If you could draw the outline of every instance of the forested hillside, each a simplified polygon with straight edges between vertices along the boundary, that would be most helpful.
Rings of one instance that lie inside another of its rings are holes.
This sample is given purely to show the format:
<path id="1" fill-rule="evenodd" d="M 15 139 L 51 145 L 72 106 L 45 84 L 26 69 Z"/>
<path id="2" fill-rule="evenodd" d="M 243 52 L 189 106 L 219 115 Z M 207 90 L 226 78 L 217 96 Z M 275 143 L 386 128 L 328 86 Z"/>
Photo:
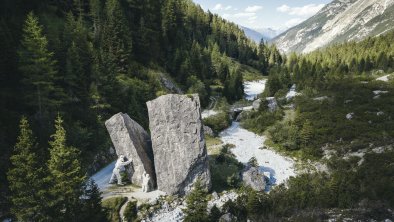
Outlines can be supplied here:
<path id="1" fill-rule="evenodd" d="M 67 144 L 78 148 L 84 170 L 94 162 L 106 162 L 105 155 L 97 155 L 107 151 L 110 145 L 103 123 L 109 117 L 118 112 L 126 112 L 134 119 L 146 127 L 148 123 L 145 102 L 158 96 L 170 92 L 161 82 L 162 76 L 174 80 L 180 89 L 187 93 L 199 93 L 203 106 L 208 105 L 210 95 L 223 95 L 230 102 L 243 97 L 242 73 L 236 64 L 239 63 L 253 67 L 266 75 L 269 68 L 283 61 L 276 47 L 269 47 L 263 44 L 259 47 L 249 40 L 238 26 L 202 9 L 189 0 L 107 0 L 69 0 L 65 1 L 39 0 L 5 0 L 0 2 L 0 85 L 0 122 L 1 170 L 0 174 L 1 186 L 1 204 L 3 213 L 9 205 L 5 200 L 7 188 L 5 177 L 10 164 L 9 160 L 19 132 L 18 124 L 22 116 L 26 116 L 37 142 L 34 152 L 38 154 L 38 162 L 45 163 L 50 156 L 48 143 L 51 134 L 55 133 L 54 120 L 57 115 L 62 116 L 67 134 Z"/>

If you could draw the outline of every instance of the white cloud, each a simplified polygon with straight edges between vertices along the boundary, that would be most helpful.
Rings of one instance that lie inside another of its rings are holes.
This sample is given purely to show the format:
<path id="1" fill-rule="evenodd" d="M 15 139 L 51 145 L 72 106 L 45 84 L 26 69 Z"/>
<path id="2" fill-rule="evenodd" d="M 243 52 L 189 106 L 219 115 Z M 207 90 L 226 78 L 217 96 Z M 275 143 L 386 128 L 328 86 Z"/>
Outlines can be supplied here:
<path id="1" fill-rule="evenodd" d="M 290 11 L 292 9 L 287 5 L 283 5 L 279 7 L 278 6 L 277 11 L 285 13 Z"/>
<path id="2" fill-rule="evenodd" d="M 304 21 L 306 20 L 303 18 L 295 18 L 288 20 L 285 24 L 285 26 L 289 28 L 299 24 Z"/>
<path id="3" fill-rule="evenodd" d="M 253 21 L 257 20 L 258 17 L 257 16 L 253 16 L 248 18 L 249 21 Z"/>
<path id="4" fill-rule="evenodd" d="M 253 17 L 257 14 L 256 13 L 248 12 L 239 12 L 241 13 L 236 13 L 232 15 L 232 17 L 237 18 L 248 18 Z"/>
<path id="5" fill-rule="evenodd" d="M 322 9 L 325 5 L 326 4 L 310 4 L 300 7 L 291 7 L 285 4 L 277 8 L 277 11 L 291 15 L 301 16 L 304 17 L 308 17 L 312 16 Z"/>
<path id="6" fill-rule="evenodd" d="M 215 11 L 220 11 L 222 10 L 227 11 L 232 9 L 234 7 L 230 6 L 232 5 L 226 6 L 223 5 L 219 3 L 215 5 L 213 9 Z"/>
<path id="7" fill-rule="evenodd" d="M 214 8 L 212 9 L 216 11 L 221 10 L 223 9 L 223 5 L 221 4 L 216 4 Z"/>
<path id="8" fill-rule="evenodd" d="M 263 7 L 261 6 L 256 5 L 254 6 L 248 6 L 245 10 L 245 12 L 252 13 L 254 13 L 263 9 Z"/>
<path id="9" fill-rule="evenodd" d="M 256 13 L 242 12 L 238 12 L 240 13 L 236 13 L 232 14 L 226 13 L 222 15 L 223 18 L 228 19 L 234 21 L 244 21 L 249 23 L 253 23 L 258 19 L 258 15 L 257 17 Z"/>

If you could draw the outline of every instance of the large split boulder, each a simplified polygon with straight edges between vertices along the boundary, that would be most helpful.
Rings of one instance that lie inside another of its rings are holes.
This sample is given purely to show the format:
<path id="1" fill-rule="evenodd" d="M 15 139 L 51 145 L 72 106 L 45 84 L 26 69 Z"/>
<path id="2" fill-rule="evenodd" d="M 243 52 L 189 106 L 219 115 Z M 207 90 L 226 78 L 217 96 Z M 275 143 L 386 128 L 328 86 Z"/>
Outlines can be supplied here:
<path id="1" fill-rule="evenodd" d="M 211 182 L 207 152 L 205 144 L 203 125 L 201 119 L 200 102 L 197 94 L 189 95 L 184 95 L 168 94 L 160 97 L 152 101 L 147 102 L 151 135 L 158 189 L 169 194 L 178 194 L 183 195 L 187 193 L 191 190 L 194 183 L 199 179 L 206 188 L 210 188 Z"/>
<path id="2" fill-rule="evenodd" d="M 143 174 L 145 170 L 151 177 L 152 186 L 156 186 L 156 176 L 154 167 L 152 146 L 149 134 L 136 122 L 130 118 L 127 114 L 118 113 L 105 122 L 106 127 L 109 133 L 117 154 L 118 156 L 123 155 L 127 158 L 132 160 L 132 164 L 130 167 L 126 167 L 127 174 L 131 182 L 139 186 L 142 186 Z"/>
<path id="3" fill-rule="evenodd" d="M 257 191 L 264 191 L 266 185 L 265 178 L 264 174 L 260 173 L 258 167 L 257 167 L 247 166 L 242 173 L 242 180 L 245 186 L 249 186 L 253 189 Z"/>

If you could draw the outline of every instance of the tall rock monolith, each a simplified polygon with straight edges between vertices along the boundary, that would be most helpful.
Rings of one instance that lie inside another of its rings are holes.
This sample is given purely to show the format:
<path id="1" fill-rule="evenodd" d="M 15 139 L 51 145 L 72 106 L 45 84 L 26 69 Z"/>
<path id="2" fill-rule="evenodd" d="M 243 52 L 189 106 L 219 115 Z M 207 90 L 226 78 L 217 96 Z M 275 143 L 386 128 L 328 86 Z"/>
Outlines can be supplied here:
<path id="1" fill-rule="evenodd" d="M 126 114 L 118 113 L 105 122 L 106 127 L 109 133 L 117 154 L 118 156 L 123 155 L 127 158 L 133 161 L 130 167 L 126 167 L 127 174 L 132 183 L 142 187 L 144 170 L 148 173 L 152 179 L 152 186 L 156 186 L 156 176 L 154 167 L 152 146 L 151 145 L 151 140 L 149 135 L 138 123 L 133 120 Z"/>
<path id="2" fill-rule="evenodd" d="M 208 159 L 204 136 L 203 126 L 201 118 L 201 110 L 199 98 L 197 94 L 189 95 L 182 95 L 169 94 L 160 97 L 152 101 L 147 102 L 151 135 L 158 189 L 169 194 L 178 194 L 182 195 L 186 194 L 191 190 L 194 183 L 199 179 L 206 188 L 210 188 L 211 182 Z"/>

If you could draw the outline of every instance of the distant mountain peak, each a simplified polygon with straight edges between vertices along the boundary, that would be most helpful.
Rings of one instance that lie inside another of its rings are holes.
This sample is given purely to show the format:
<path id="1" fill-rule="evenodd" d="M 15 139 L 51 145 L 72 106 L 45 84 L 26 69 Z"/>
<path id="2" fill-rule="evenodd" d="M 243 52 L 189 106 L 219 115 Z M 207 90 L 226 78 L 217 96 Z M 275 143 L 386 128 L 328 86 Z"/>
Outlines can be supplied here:
<path id="1" fill-rule="evenodd" d="M 263 28 L 257 29 L 255 30 L 247 27 L 241 26 L 239 27 L 244 30 L 246 36 L 251 39 L 257 43 L 259 43 L 260 42 L 262 38 L 266 41 L 268 41 L 272 39 L 282 32 L 271 28 Z"/>
<path id="2" fill-rule="evenodd" d="M 386 32 L 394 28 L 394 0 L 335 0 L 328 4 L 314 16 L 300 24 L 292 28 L 272 40 L 282 52 L 288 53 L 293 51 L 298 52 L 307 53 L 315 50 L 335 43 L 339 43 L 349 41 L 358 41 L 370 36 L 376 36 Z"/>

